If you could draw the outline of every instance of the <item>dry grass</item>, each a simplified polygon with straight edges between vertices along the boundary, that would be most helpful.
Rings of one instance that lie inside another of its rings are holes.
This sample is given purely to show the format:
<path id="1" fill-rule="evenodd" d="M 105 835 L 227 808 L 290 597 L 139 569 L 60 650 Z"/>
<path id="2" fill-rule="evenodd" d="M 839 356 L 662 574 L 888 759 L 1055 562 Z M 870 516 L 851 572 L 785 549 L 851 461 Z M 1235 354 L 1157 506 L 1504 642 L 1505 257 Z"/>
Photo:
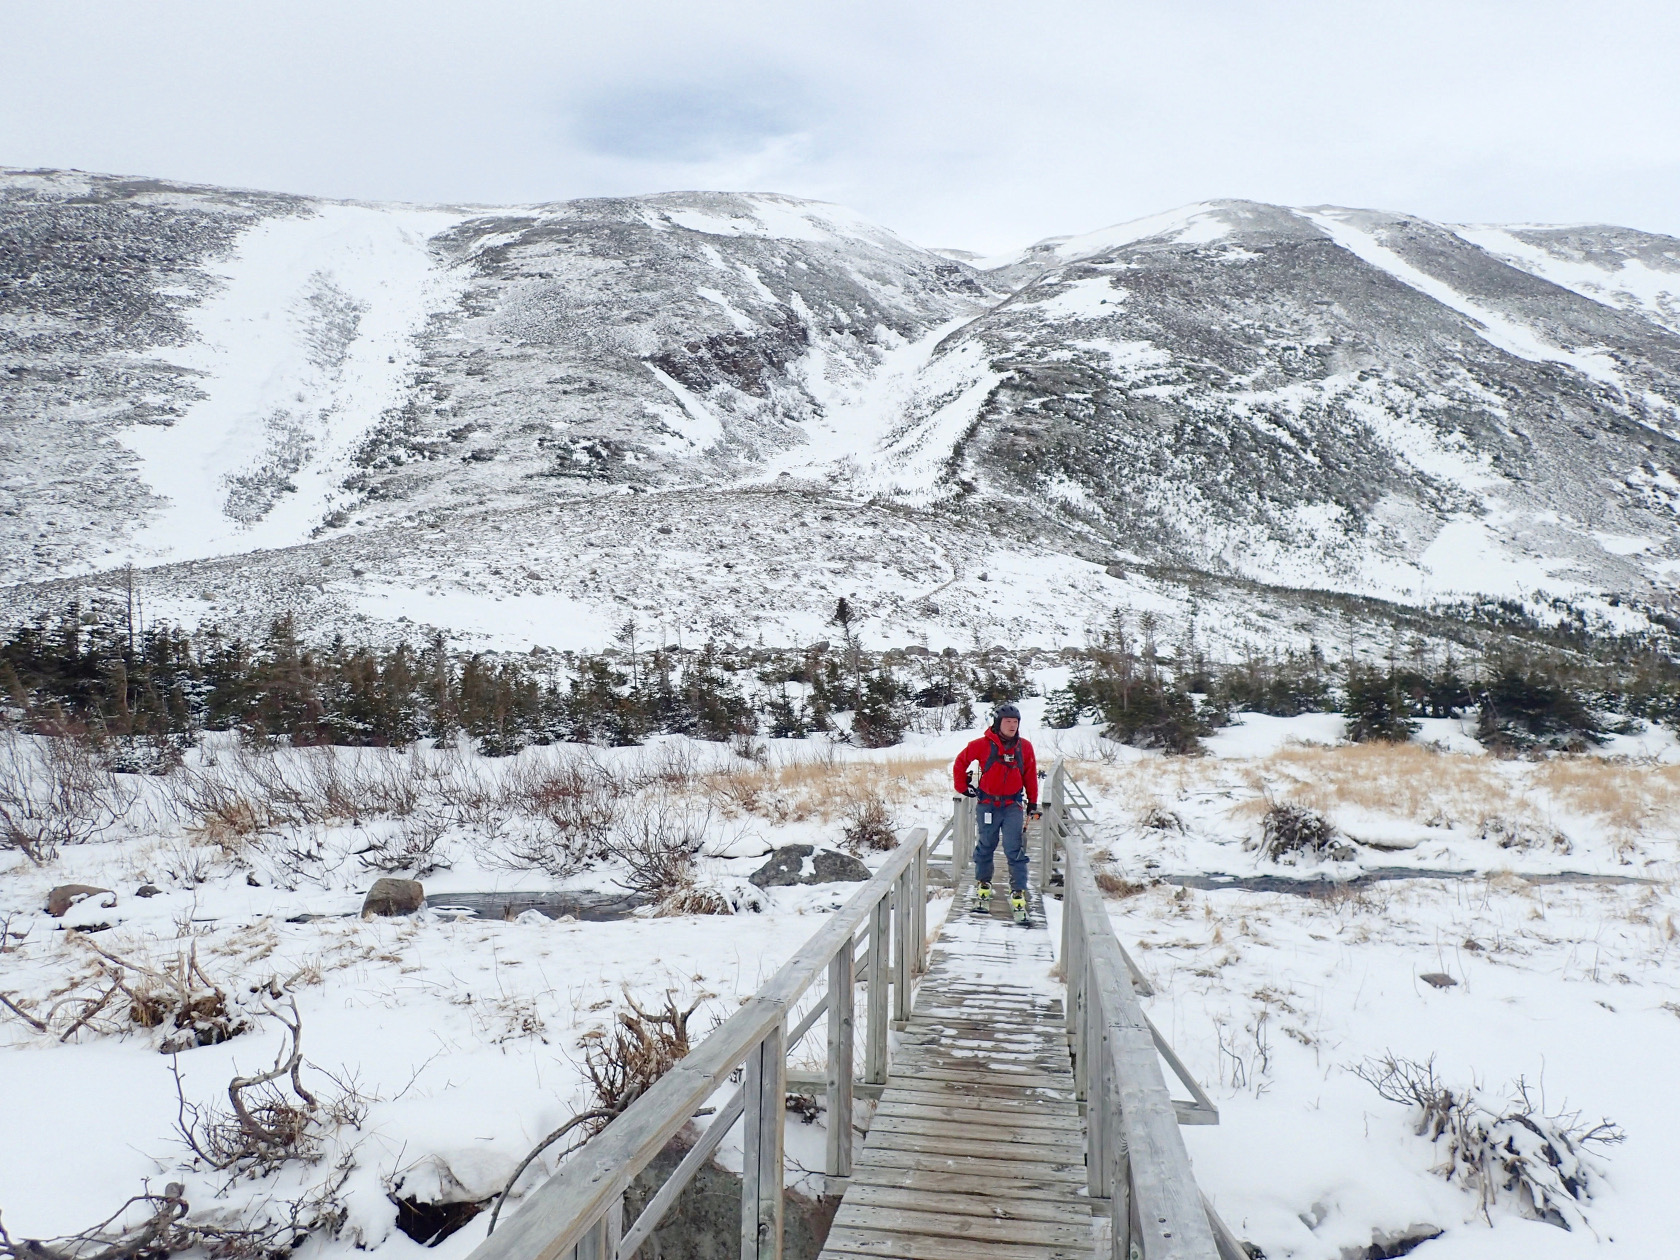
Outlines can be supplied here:
<path id="1" fill-rule="evenodd" d="M 812 820 L 831 821 L 844 818 L 863 800 L 877 798 L 887 805 L 901 805 L 919 793 L 935 790 L 949 774 L 949 760 L 943 757 L 900 756 L 857 761 L 822 756 L 776 766 L 724 771 L 702 777 L 701 783 L 711 803 L 727 818 L 748 814 L 776 823 Z"/>
<path id="2" fill-rule="evenodd" d="M 1323 813 L 1350 807 L 1433 825 L 1475 826 L 1492 816 L 1529 818 L 1535 808 L 1516 783 L 1488 758 L 1445 753 L 1417 744 L 1368 743 L 1339 747 L 1298 746 L 1286 748 L 1259 763 L 1253 774 L 1257 788 L 1263 778 L 1272 778 L 1272 792 L 1278 799 Z"/>
<path id="3" fill-rule="evenodd" d="M 1680 767 L 1609 760 L 1593 756 L 1560 756 L 1529 763 L 1500 762 L 1486 757 L 1446 753 L 1423 746 L 1374 743 L 1331 748 L 1300 746 L 1287 748 L 1257 763 L 1249 774 L 1250 784 L 1292 804 L 1326 813 L 1338 808 L 1355 808 L 1431 826 L 1460 827 L 1499 841 L 1507 847 L 1569 847 L 1554 815 L 1571 815 L 1599 824 L 1617 846 L 1629 846 L 1642 836 L 1674 834 L 1680 814 Z M 1258 812 L 1268 807 L 1263 797 L 1239 807 L 1239 811 Z"/>
<path id="4" fill-rule="evenodd" d="M 1673 835 L 1680 815 L 1680 766 L 1632 763 L 1589 757 L 1548 759 L 1533 766 L 1531 773 L 1533 784 L 1567 812 L 1600 821 L 1615 840 L 1626 840 L 1655 831 Z"/>

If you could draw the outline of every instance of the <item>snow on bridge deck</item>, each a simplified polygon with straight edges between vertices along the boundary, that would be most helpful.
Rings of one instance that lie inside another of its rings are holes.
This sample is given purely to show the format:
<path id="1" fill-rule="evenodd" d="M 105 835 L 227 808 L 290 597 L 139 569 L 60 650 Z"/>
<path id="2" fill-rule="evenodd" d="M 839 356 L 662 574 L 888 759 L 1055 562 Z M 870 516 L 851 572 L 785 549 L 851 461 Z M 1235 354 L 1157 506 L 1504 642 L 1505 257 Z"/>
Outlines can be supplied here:
<path id="1" fill-rule="evenodd" d="M 1075 1096 L 1061 985 L 1050 977 L 1055 960 L 1039 894 L 1031 893 L 1029 931 L 1007 919 L 1007 898 L 997 896 L 991 918 L 973 913 L 972 883 L 966 884 L 938 939 L 892 1062 L 891 1071 L 821 1257 L 826 1260 L 863 1256 L 901 1260 L 964 1260 L 982 1256 L 1013 1260 L 1089 1260 L 1095 1235 L 1086 1186 L 1084 1122 Z"/>

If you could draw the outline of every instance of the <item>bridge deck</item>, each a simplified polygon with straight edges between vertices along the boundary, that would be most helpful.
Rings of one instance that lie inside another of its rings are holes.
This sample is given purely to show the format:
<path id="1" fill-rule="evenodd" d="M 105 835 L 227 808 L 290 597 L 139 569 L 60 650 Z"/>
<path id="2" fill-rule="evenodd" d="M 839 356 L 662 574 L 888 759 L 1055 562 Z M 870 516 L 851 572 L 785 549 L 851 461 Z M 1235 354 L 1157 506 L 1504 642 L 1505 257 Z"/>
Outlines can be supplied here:
<path id="1" fill-rule="evenodd" d="M 1077 1104 L 1064 1027 L 1062 988 L 1050 975 L 1055 959 L 1037 893 L 1031 898 L 1032 930 L 1011 923 L 1001 883 L 992 918 L 972 913 L 972 884 L 965 884 L 934 948 L 908 1024 L 894 1054 L 890 1075 L 823 1251 L 824 1260 L 863 1256 L 901 1260 L 1089 1260 L 1093 1236 L 1084 1162 L 1084 1124 Z"/>

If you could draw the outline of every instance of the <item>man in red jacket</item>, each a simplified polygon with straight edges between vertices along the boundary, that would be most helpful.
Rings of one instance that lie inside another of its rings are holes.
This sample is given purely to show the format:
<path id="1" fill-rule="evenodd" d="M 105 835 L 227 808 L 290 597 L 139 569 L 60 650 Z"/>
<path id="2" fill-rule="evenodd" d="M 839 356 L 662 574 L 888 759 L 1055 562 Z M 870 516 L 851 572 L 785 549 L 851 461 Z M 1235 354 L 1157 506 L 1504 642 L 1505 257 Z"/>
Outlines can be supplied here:
<path id="1" fill-rule="evenodd" d="M 975 851 L 976 912 L 989 914 L 995 851 L 1001 838 L 1009 866 L 1012 914 L 1017 923 L 1027 923 L 1028 858 L 1023 837 L 1025 816 L 1038 817 L 1038 782 L 1035 754 L 1030 742 L 1019 736 L 1020 712 L 1013 704 L 1004 704 L 996 712 L 988 732 L 959 752 L 954 767 L 954 786 L 957 793 L 978 798 L 978 839 Z M 970 783 L 969 770 L 976 762 L 981 767 L 977 783 Z"/>

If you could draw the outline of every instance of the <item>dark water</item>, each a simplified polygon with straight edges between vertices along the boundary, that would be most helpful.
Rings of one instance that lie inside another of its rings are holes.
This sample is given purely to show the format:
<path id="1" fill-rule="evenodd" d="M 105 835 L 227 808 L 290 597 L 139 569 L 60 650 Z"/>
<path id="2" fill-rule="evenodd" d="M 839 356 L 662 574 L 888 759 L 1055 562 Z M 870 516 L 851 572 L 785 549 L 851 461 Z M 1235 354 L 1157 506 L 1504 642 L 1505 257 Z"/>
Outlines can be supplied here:
<path id="1" fill-rule="evenodd" d="M 1365 887 L 1384 881 L 1420 879 L 1447 880 L 1484 880 L 1490 873 L 1395 867 L 1371 868 L 1347 879 L 1301 878 L 1273 875 L 1234 876 L 1230 875 L 1170 875 L 1161 877 L 1163 882 L 1205 891 L 1228 889 L 1282 893 L 1313 897 L 1323 897 L 1345 889 Z M 1518 875 L 1524 882 L 1532 884 L 1651 884 L 1657 881 L 1641 877 L 1567 872 Z"/>
<path id="2" fill-rule="evenodd" d="M 580 920 L 602 922 L 627 918 L 634 909 L 649 902 L 643 895 L 618 892 L 566 891 L 562 892 L 514 892 L 437 894 L 426 897 L 426 907 L 434 910 L 463 909 L 472 911 L 481 919 L 511 919 L 528 910 L 535 909 L 554 920 L 568 915 Z"/>

